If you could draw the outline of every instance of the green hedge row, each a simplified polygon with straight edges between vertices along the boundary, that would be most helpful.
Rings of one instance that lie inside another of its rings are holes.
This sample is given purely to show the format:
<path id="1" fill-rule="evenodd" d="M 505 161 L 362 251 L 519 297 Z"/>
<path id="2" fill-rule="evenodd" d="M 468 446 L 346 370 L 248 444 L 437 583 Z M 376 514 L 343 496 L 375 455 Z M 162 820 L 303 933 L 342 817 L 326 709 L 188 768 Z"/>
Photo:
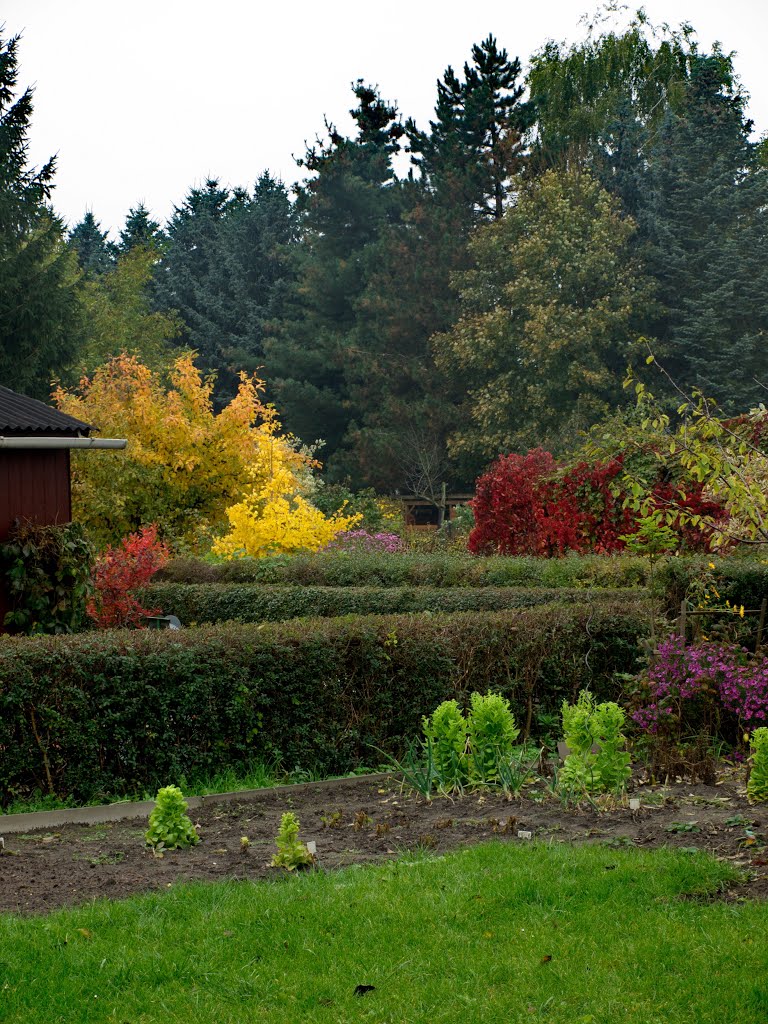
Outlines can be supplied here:
<path id="1" fill-rule="evenodd" d="M 251 584 L 196 584 L 158 583 L 144 588 L 138 596 L 146 607 L 159 608 L 166 614 L 174 614 L 186 625 L 234 621 L 249 622 L 276 621 L 308 616 L 327 617 L 354 614 L 389 614 L 421 612 L 494 611 L 560 602 L 568 604 L 585 600 L 585 589 L 501 587 L 467 588 L 336 587 L 255 585 Z M 641 599 L 644 592 L 613 589 L 589 592 L 594 599 L 633 601 Z"/>
<path id="2" fill-rule="evenodd" d="M 312 554 L 236 560 L 224 563 L 215 563 L 189 558 L 172 560 L 159 577 L 168 582 L 187 583 L 255 583 L 281 585 L 360 587 L 511 587 L 592 587 L 621 588 L 645 585 L 649 560 L 636 556 L 576 556 L 557 559 L 518 557 L 477 557 L 464 553 L 356 553 L 322 552 Z"/>
<path id="3" fill-rule="evenodd" d="M 382 760 L 374 747 L 397 753 L 420 729 L 420 718 L 444 699 L 493 688 L 507 694 L 523 727 L 541 713 L 556 713 L 564 696 L 571 698 L 588 683 L 600 697 L 616 696 L 614 673 L 632 671 L 648 623 L 647 608 L 603 601 L 579 606 L 549 606 L 501 612 L 299 620 L 278 624 L 209 626 L 179 631 L 117 631 L 83 635 L 3 639 L 0 643 L 0 801 L 4 807 L 12 797 L 37 789 L 86 800 L 118 793 L 134 793 L 227 768 L 243 771 L 253 759 L 278 756 L 287 768 L 298 766 L 334 773 Z"/>
<path id="4" fill-rule="evenodd" d="M 726 556 L 722 557 L 670 559 L 658 568 L 654 588 L 663 590 L 667 610 L 674 615 L 678 612 L 683 599 L 696 592 L 697 582 L 706 578 L 712 581 L 719 598 L 713 592 L 710 603 L 714 604 L 728 600 L 732 604 L 743 605 L 747 608 L 759 608 L 763 599 L 768 597 L 768 561 L 755 557 Z"/>

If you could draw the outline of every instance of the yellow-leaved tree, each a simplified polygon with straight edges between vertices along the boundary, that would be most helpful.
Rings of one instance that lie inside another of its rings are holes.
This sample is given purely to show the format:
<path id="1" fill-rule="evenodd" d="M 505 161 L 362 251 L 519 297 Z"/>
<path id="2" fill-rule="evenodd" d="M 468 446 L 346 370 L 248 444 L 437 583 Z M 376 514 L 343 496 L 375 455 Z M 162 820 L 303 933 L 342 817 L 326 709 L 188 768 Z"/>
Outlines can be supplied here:
<path id="1" fill-rule="evenodd" d="M 76 518 L 84 524 L 101 547 L 154 522 L 165 538 L 182 550 L 198 551 L 210 545 L 211 538 L 231 524 L 220 553 L 231 556 L 320 547 L 348 525 L 349 516 L 326 519 L 305 497 L 311 490 L 314 461 L 289 438 L 282 435 L 275 411 L 260 401 L 264 383 L 243 373 L 236 397 L 217 414 L 212 405 L 213 380 L 203 378 L 190 353 L 175 358 L 165 380 L 134 357 L 123 353 L 100 367 L 71 393 L 59 387 L 53 395 L 60 409 L 95 426 L 101 435 L 127 438 L 127 450 L 73 452 L 73 498 Z M 246 522 L 241 508 L 249 503 L 253 516 L 272 522 L 273 537 L 269 538 L 260 524 L 263 540 L 256 548 L 249 540 L 228 542 Z M 298 511 L 292 527 L 284 527 L 284 506 Z M 314 532 L 305 527 L 311 512 L 318 518 Z"/>
<path id="2" fill-rule="evenodd" d="M 360 520 L 360 514 L 345 516 L 337 513 L 329 519 L 301 493 L 300 480 L 287 466 L 281 465 L 271 473 L 262 472 L 260 467 L 254 474 L 253 484 L 244 500 L 226 510 L 230 526 L 230 532 L 214 542 L 213 552 L 228 558 L 247 556 L 257 557 L 276 552 L 292 553 L 302 550 L 316 551 L 324 547 L 341 532 L 348 529 Z"/>

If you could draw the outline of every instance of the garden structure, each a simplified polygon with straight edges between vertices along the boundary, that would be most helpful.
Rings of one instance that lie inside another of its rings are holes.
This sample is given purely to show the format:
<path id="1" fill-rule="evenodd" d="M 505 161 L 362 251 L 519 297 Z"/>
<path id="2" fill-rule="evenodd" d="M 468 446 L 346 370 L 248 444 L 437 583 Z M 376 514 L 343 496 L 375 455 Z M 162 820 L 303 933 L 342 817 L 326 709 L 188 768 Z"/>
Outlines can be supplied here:
<path id="1" fill-rule="evenodd" d="M 6 540 L 15 519 L 28 519 L 43 525 L 62 524 L 71 521 L 70 450 L 76 448 L 124 448 L 127 442 L 122 439 L 91 438 L 90 432 L 95 428 L 40 402 L 0 386 L 0 543 Z M 0 623 L 7 611 L 5 593 L 0 590 Z"/>

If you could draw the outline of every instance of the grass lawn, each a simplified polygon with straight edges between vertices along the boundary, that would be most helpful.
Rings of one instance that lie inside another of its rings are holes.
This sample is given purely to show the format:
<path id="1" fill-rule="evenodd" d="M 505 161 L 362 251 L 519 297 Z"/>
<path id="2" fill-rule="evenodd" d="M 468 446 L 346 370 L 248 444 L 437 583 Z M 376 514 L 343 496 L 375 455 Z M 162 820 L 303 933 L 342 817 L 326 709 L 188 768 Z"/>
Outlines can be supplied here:
<path id="1" fill-rule="evenodd" d="M 410 857 L 380 866 L 276 879 L 275 883 L 191 885 L 123 902 L 98 904 L 41 918 L 0 918 L 0 1021 L 140 1024 L 205 1021 L 220 1024 L 372 1021 L 381 1024 L 544 1021 L 568 1024 L 693 1024 L 697 1022 L 763 1024 L 768 1020 L 768 904 L 732 904 L 680 899 L 680 893 L 707 894 L 732 875 L 729 868 L 705 855 L 542 844 L 489 844 L 439 858 Z M 376 988 L 356 995 L 359 984 Z"/>

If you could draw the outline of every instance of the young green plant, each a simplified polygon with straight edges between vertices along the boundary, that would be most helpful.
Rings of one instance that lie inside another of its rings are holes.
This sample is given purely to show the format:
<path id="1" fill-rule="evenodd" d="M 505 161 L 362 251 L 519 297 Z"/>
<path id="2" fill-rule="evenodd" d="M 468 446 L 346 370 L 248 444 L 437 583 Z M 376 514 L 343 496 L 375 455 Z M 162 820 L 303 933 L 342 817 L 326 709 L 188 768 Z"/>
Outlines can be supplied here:
<path id="1" fill-rule="evenodd" d="M 276 840 L 277 852 L 272 858 L 271 866 L 284 868 L 289 871 L 309 866 L 315 862 L 315 856 L 310 852 L 305 844 L 298 839 L 300 823 L 296 815 L 292 812 L 285 812 L 282 816 Z"/>
<path id="2" fill-rule="evenodd" d="M 747 788 L 747 794 L 750 802 L 763 802 L 768 801 L 768 728 L 761 727 L 754 730 L 750 738 L 750 744 L 752 759 L 752 766 Z"/>
<path id="3" fill-rule="evenodd" d="M 508 762 L 512 755 L 514 743 L 519 734 L 509 702 L 499 694 L 493 693 L 482 694 L 473 692 L 470 699 L 470 710 L 467 721 L 467 731 L 469 750 L 469 782 L 476 785 L 490 785 L 499 783 L 499 762 Z"/>
<path id="4" fill-rule="evenodd" d="M 156 805 L 150 815 L 148 829 L 145 835 L 146 843 L 156 849 L 171 849 L 184 848 L 199 843 L 200 839 L 191 820 L 186 813 L 187 804 L 180 789 L 175 786 L 168 786 L 160 789 L 157 794 Z"/>
<path id="5" fill-rule="evenodd" d="M 615 702 L 596 703 L 589 691 L 581 691 L 575 706 L 563 701 L 562 716 L 565 742 L 570 751 L 559 773 L 558 786 L 562 790 L 589 792 L 622 791 L 631 772 L 630 755 L 623 750 L 625 739 L 621 732 L 625 719 L 623 710 Z"/>

